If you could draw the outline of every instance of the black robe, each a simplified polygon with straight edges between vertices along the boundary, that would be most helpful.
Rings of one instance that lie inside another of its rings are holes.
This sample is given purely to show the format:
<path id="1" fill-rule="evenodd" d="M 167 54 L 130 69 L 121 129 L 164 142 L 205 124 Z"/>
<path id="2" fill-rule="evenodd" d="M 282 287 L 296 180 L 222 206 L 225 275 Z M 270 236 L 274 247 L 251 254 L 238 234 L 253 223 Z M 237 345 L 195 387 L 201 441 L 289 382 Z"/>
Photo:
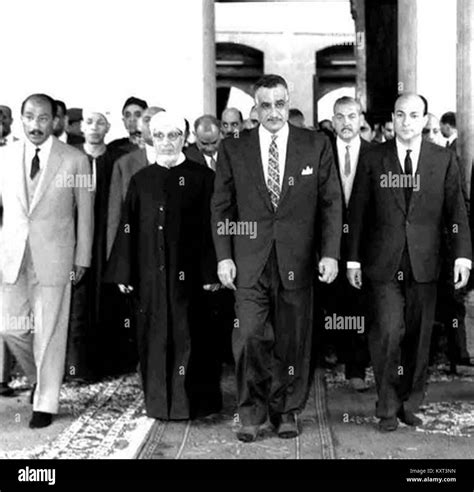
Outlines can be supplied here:
<path id="1" fill-rule="evenodd" d="M 123 209 L 121 222 L 108 265 L 106 281 L 133 286 L 137 320 L 137 341 L 147 415 L 154 418 L 175 420 L 192 418 L 219 411 L 222 405 L 219 383 L 220 373 L 219 356 L 213 352 L 216 342 L 209 326 L 203 320 L 201 308 L 204 284 L 218 283 L 216 260 L 210 225 L 210 203 L 214 176 L 212 171 L 185 159 L 182 164 L 169 169 L 154 164 L 143 169 L 132 177 Z"/>
<path id="2" fill-rule="evenodd" d="M 76 378 L 94 380 L 106 375 L 117 374 L 131 371 L 136 365 L 136 353 L 132 325 L 123 321 L 131 317 L 127 298 L 121 294 L 116 286 L 104 285 L 103 280 L 107 261 L 106 251 L 108 203 L 111 178 L 115 157 L 107 151 L 96 159 L 96 187 L 94 201 L 94 233 L 91 264 L 80 283 L 73 287 L 72 293 L 66 371 L 66 375 L 73 379 Z M 93 158 L 85 152 L 84 146 L 77 147 L 86 154 L 92 167 Z"/>

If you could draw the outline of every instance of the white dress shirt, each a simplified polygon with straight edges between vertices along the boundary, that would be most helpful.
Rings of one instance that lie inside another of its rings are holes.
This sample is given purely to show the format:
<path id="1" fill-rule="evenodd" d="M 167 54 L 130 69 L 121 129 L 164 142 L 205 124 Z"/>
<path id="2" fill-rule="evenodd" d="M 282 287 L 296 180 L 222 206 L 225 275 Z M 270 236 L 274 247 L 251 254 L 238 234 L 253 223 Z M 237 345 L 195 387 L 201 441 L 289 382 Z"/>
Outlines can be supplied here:
<path id="1" fill-rule="evenodd" d="M 39 148 L 40 152 L 38 153 L 39 163 L 39 175 L 41 180 L 44 173 L 42 171 L 45 169 L 48 162 L 51 151 L 53 140 L 51 135 L 47 140 L 40 145 L 35 145 L 25 138 L 25 149 L 24 158 L 25 172 L 25 176 L 29 179 L 31 168 L 31 164 L 34 157 L 36 153 L 36 149 Z"/>
<path id="2" fill-rule="evenodd" d="M 207 165 L 211 170 L 214 170 L 212 166 L 211 165 L 211 156 L 206 155 L 208 154 L 203 154 L 204 157 Z M 218 153 L 216 152 L 215 152 L 212 157 L 214 158 L 215 163 L 217 163 L 217 157 Z"/>
<path id="3" fill-rule="evenodd" d="M 418 168 L 419 159 L 422 139 L 420 135 L 410 146 L 408 146 L 397 138 L 395 140 L 397 153 L 400 164 L 404 172 L 405 172 L 404 166 L 407 149 L 411 149 L 410 157 L 412 162 L 412 166 L 413 174 L 415 174 Z M 466 268 L 471 269 L 472 267 L 472 261 L 466 258 L 457 258 L 455 261 L 455 265 L 465 266 Z M 360 269 L 362 265 L 358 262 L 349 261 L 351 262 L 347 262 L 347 269 Z"/>
<path id="4" fill-rule="evenodd" d="M 275 134 L 274 134 L 265 129 L 263 125 L 259 125 L 258 129 L 260 145 L 261 157 L 265 181 L 267 184 L 268 178 L 269 150 L 272 139 L 272 135 L 277 135 L 276 143 L 278 150 L 278 159 L 280 182 L 280 190 L 282 187 L 284 174 L 285 170 L 287 147 L 289 131 L 288 123 L 287 123 Z"/>
<path id="5" fill-rule="evenodd" d="M 357 167 L 361 144 L 361 140 L 358 134 L 354 139 L 349 142 L 345 142 L 339 137 L 337 137 L 336 142 L 340 174 L 343 187 L 344 197 L 346 205 L 348 205 L 352 189 Z M 349 146 L 350 164 L 351 164 L 349 177 L 344 175 L 346 150 L 347 146 Z"/>

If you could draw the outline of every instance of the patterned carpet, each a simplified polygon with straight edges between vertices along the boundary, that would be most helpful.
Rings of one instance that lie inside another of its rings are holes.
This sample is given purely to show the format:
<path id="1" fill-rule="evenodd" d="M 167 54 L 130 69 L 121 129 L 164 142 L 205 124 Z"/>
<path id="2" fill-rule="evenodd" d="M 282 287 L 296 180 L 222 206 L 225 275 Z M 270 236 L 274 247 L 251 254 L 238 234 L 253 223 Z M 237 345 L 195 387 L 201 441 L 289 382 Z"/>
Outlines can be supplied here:
<path id="1" fill-rule="evenodd" d="M 472 383 L 472 397 L 467 400 L 437 401 L 424 404 L 417 415 L 422 419 L 423 425 L 416 428 L 418 432 L 455 436 L 474 437 L 474 367 L 464 366 L 459 366 L 457 375 L 448 374 L 448 365 L 441 364 L 430 369 L 429 387 L 438 383 Z M 342 387 L 348 387 L 348 383 L 345 379 L 342 365 L 334 369 L 327 369 L 325 375 L 326 382 L 329 390 Z M 352 418 L 352 423 L 359 425 L 378 423 L 378 419 L 374 416 L 367 417 L 357 416 Z M 367 372 L 366 380 L 370 385 L 370 390 L 375 390 L 375 385 L 373 372 L 370 368 Z"/>
<path id="2" fill-rule="evenodd" d="M 162 422 L 147 418 L 144 411 L 142 393 L 138 375 L 131 374 L 93 384 L 65 383 L 61 391 L 61 413 L 70 416 L 71 423 L 53 439 L 38 446 L 19 451 L 0 451 L 0 458 L 41 459 L 47 458 L 72 459 L 115 459 L 119 458 L 158 459 L 315 459 L 335 459 L 335 453 L 326 406 L 326 388 L 331 399 L 331 390 L 346 385 L 342 367 L 331 370 L 317 370 L 311 389 L 306 409 L 299 417 L 299 424 L 303 431 L 298 438 L 290 440 L 280 440 L 269 424 L 263 427 L 257 441 L 249 445 L 240 443 L 235 437 L 236 423 L 234 419 L 235 406 L 233 374 L 228 370 L 223 379 L 224 412 L 191 422 Z M 416 430 L 423 433 L 439 433 L 451 436 L 474 436 L 474 384 L 471 397 L 426 403 L 419 414 L 424 424 Z M 448 375 L 445 368 L 440 366 L 433 370 L 430 379 L 430 385 L 443 384 L 474 383 L 474 369 L 467 367 L 460 368 L 461 374 L 456 376 Z M 355 417 L 357 425 L 373 425 L 376 421 L 374 416 Z M 18 378 L 11 384 L 21 392 L 30 390 L 24 378 Z M 373 374 L 369 370 L 368 379 L 373 388 Z"/>

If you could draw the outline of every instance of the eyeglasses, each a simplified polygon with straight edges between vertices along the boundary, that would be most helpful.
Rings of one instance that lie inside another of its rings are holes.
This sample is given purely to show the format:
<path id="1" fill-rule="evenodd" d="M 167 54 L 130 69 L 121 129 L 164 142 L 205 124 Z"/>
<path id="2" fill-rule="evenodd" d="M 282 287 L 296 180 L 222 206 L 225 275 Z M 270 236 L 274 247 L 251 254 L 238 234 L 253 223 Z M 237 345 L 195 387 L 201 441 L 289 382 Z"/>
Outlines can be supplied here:
<path id="1" fill-rule="evenodd" d="M 183 135 L 183 133 L 178 131 L 174 131 L 176 132 L 169 132 L 167 135 L 162 132 L 153 133 L 153 139 L 155 139 L 158 141 L 163 141 L 166 137 L 169 141 L 173 142 L 177 140 L 179 137 Z"/>

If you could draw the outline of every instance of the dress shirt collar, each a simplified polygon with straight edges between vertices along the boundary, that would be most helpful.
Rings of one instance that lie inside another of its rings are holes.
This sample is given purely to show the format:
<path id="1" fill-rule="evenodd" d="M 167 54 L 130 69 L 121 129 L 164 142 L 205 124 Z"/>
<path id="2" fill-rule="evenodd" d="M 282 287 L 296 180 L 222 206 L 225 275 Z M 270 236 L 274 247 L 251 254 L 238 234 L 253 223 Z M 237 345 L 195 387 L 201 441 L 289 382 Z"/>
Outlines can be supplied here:
<path id="1" fill-rule="evenodd" d="M 289 132 L 289 126 L 287 122 L 278 132 L 274 133 L 269 132 L 263 125 L 259 125 L 258 129 L 260 140 L 266 142 L 270 145 L 271 139 L 273 135 L 278 135 L 277 144 L 286 142 L 288 138 Z"/>
<path id="2" fill-rule="evenodd" d="M 359 135 L 356 135 L 350 142 L 346 142 L 343 140 L 338 136 L 336 139 L 337 144 L 337 148 L 340 150 L 344 149 L 344 153 L 345 151 L 347 146 L 349 145 L 352 153 L 352 150 L 357 150 L 357 152 L 359 151 L 361 144 L 361 139 Z"/>
<path id="3" fill-rule="evenodd" d="M 412 161 L 413 167 L 413 173 L 415 173 L 418 167 L 419 156 L 421 151 L 422 139 L 421 135 L 415 138 L 413 142 L 409 146 L 401 141 L 396 137 L 395 138 L 396 149 L 400 164 L 404 171 L 404 164 L 407 150 L 411 150 L 410 156 Z"/>
<path id="4" fill-rule="evenodd" d="M 451 136 L 447 138 L 447 142 L 450 146 L 452 144 L 454 140 L 456 140 L 458 136 L 457 131 L 454 131 L 452 135 Z"/>
<path id="5" fill-rule="evenodd" d="M 38 155 L 40 163 L 40 169 L 43 169 L 46 165 L 50 155 L 52 147 L 53 141 L 53 137 L 49 136 L 46 141 L 39 145 L 34 145 L 29 139 L 25 137 L 25 153 L 29 158 L 29 156 L 34 157 L 37 148 L 41 149 Z"/>

